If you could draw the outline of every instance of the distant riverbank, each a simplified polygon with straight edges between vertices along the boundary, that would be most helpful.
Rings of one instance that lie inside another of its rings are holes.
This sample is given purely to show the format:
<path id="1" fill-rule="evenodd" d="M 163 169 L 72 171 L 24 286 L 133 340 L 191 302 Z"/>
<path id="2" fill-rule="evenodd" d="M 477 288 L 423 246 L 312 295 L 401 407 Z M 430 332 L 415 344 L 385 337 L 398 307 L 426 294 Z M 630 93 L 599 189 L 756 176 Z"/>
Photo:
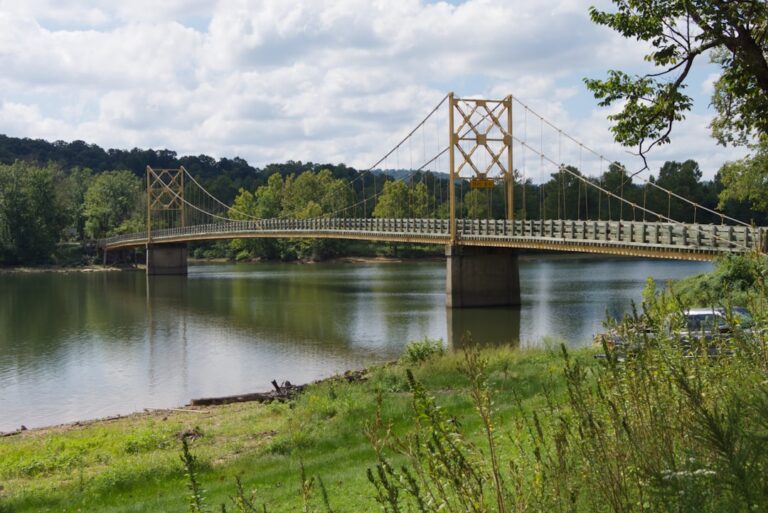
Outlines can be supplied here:
<path id="1" fill-rule="evenodd" d="M 355 264 L 436 262 L 445 261 L 445 255 L 402 256 L 404 257 L 373 255 L 369 256 L 351 255 L 341 255 L 322 259 L 305 259 L 282 261 L 256 258 L 240 260 L 224 258 L 188 258 L 188 264 L 253 264 L 264 263 L 271 264 L 280 263 L 313 264 L 327 264 L 348 263 Z M 611 256 L 595 253 L 560 252 L 542 251 L 518 250 L 519 258 L 523 260 L 532 260 L 543 258 L 551 260 L 646 260 L 638 257 Z"/>
<path id="2" fill-rule="evenodd" d="M 80 272 L 85 273 L 127 271 L 134 270 L 138 268 L 137 266 L 109 266 L 99 265 L 67 266 L 41 265 L 41 266 L 0 267 L 0 275 L 7 274 L 42 273 L 67 273 Z"/>
<path id="3" fill-rule="evenodd" d="M 204 258 L 188 257 L 188 263 L 192 265 L 225 264 L 256 264 L 260 263 L 271 264 L 281 263 L 308 264 L 336 264 L 340 263 L 357 264 L 381 264 L 398 263 L 437 262 L 446 260 L 444 256 L 432 254 L 427 254 L 420 256 L 342 255 L 321 259 L 310 259 L 288 260 L 254 258 L 237 260 L 237 259 L 220 257 Z M 25 265 L 0 267 L 0 275 L 19 273 L 70 273 L 79 272 L 86 273 L 143 270 L 144 264 L 105 265 L 96 264 L 86 265 Z M 544 257 L 550 260 L 607 260 L 636 259 L 636 257 L 606 256 L 602 254 L 598 254 L 567 252 L 540 252 L 524 250 L 519 250 L 519 256 L 521 260 L 533 260 Z"/>
<path id="4" fill-rule="evenodd" d="M 223 258 L 189 258 L 187 263 L 200 265 L 211 264 L 256 264 L 260 263 L 271 264 L 281 263 L 310 264 L 326 264 L 349 263 L 353 264 L 388 263 L 399 263 L 441 261 L 446 257 L 434 255 L 434 256 L 401 257 L 379 256 L 337 256 L 318 260 L 310 259 L 289 260 L 287 261 L 262 259 L 257 258 L 253 259 L 239 260 Z"/>

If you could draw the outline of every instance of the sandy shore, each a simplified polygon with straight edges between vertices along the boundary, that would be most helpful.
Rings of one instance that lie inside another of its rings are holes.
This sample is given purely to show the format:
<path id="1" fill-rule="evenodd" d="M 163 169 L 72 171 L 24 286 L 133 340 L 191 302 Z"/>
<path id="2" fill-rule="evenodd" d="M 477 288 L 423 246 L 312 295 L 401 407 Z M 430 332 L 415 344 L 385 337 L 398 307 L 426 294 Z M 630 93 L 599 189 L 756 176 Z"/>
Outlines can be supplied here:
<path id="1" fill-rule="evenodd" d="M 89 266 L 38 266 L 0 267 L 0 275 L 5 274 L 47 273 L 74 273 L 79 272 L 83 273 L 102 272 L 130 271 L 142 269 L 144 266 L 124 266 L 126 267 L 116 266 L 91 265 Z"/>

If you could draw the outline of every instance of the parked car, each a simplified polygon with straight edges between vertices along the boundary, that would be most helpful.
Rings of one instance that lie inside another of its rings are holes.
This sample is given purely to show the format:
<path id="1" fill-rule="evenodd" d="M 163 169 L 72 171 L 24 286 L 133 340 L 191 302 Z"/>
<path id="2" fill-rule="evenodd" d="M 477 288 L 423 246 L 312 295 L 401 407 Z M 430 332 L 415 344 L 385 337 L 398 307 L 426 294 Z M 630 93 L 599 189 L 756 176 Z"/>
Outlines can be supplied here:
<path id="1" fill-rule="evenodd" d="M 721 307 L 711 307 L 707 308 L 692 308 L 672 316 L 664 323 L 664 336 L 678 339 L 686 352 L 691 352 L 693 347 L 706 345 L 708 354 L 712 355 L 723 354 L 719 347 L 719 343 L 728 341 L 737 333 L 747 334 L 751 333 L 754 327 L 754 320 L 750 312 L 745 307 L 733 307 L 729 310 Z M 616 329 L 596 335 L 593 342 L 613 353 L 622 359 L 635 353 L 642 348 L 643 337 L 637 336 L 643 332 L 653 337 L 653 332 L 644 326 L 630 327 L 630 336 L 621 335 Z M 598 354 L 596 358 L 606 358 L 606 354 Z M 725 354 L 733 354 L 729 349 Z"/>
<path id="2" fill-rule="evenodd" d="M 754 325 L 754 321 L 749 311 L 742 307 L 732 307 L 729 313 L 725 308 L 719 307 L 697 308 L 685 310 L 682 316 L 672 316 L 665 325 L 666 335 L 678 335 L 682 340 L 719 340 L 731 338 L 735 332 L 750 333 Z"/>
<path id="3" fill-rule="evenodd" d="M 641 335 L 644 333 L 652 335 L 652 331 L 645 326 L 639 325 L 637 326 L 629 326 L 627 331 L 620 332 L 617 328 L 613 328 L 605 332 L 596 334 L 593 339 L 593 344 L 599 347 L 604 348 L 609 352 L 613 352 L 621 357 L 620 359 L 627 355 L 632 355 L 642 348 L 643 338 Z M 606 354 L 598 354 L 596 358 L 605 358 Z"/>

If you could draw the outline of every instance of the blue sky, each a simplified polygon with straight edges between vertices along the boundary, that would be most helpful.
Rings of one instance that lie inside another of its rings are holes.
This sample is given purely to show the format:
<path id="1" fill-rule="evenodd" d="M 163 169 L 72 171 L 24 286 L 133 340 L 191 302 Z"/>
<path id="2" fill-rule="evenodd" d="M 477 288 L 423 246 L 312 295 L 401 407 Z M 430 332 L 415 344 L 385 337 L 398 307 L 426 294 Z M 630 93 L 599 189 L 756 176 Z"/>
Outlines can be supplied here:
<path id="1" fill-rule="evenodd" d="M 632 170 L 638 161 L 612 142 L 605 116 L 583 84 L 583 77 L 602 77 L 612 67 L 641 73 L 644 48 L 590 22 L 584 0 L 455 0 L 450 2 L 415 0 L 175 0 L 157 1 L 0 0 L 0 132 L 11 136 L 69 140 L 80 139 L 107 147 L 170 148 L 182 154 L 208 154 L 217 157 L 241 156 L 256 165 L 288 160 L 343 162 L 358 167 L 368 167 L 450 90 L 465 96 L 503 96 L 511 93 L 608 158 L 624 160 Z M 673 132 L 673 143 L 651 154 L 653 171 L 665 160 L 695 158 L 710 178 L 724 161 L 742 157 L 745 149 L 721 148 L 709 136 L 709 92 L 717 68 L 703 61 L 693 70 L 688 89 L 696 101 L 693 113 Z M 610 8 L 610 1 L 598 0 L 598 6 Z"/>

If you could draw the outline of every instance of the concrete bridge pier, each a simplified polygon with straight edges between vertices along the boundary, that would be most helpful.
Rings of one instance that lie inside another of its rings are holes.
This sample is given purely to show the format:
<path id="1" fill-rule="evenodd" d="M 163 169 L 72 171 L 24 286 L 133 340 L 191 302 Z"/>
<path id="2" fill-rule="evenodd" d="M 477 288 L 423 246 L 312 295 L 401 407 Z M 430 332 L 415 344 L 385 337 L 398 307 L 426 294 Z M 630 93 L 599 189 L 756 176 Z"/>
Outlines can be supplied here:
<path id="1" fill-rule="evenodd" d="M 518 259 L 517 251 L 513 249 L 488 247 L 448 245 L 446 249 L 447 264 L 446 283 L 446 306 L 450 308 L 508 306 L 517 306 L 521 304 Z"/>
<path id="2" fill-rule="evenodd" d="M 186 275 L 188 271 L 188 262 L 187 264 L 188 250 L 186 244 L 148 244 L 146 247 L 146 269 L 147 275 Z"/>

